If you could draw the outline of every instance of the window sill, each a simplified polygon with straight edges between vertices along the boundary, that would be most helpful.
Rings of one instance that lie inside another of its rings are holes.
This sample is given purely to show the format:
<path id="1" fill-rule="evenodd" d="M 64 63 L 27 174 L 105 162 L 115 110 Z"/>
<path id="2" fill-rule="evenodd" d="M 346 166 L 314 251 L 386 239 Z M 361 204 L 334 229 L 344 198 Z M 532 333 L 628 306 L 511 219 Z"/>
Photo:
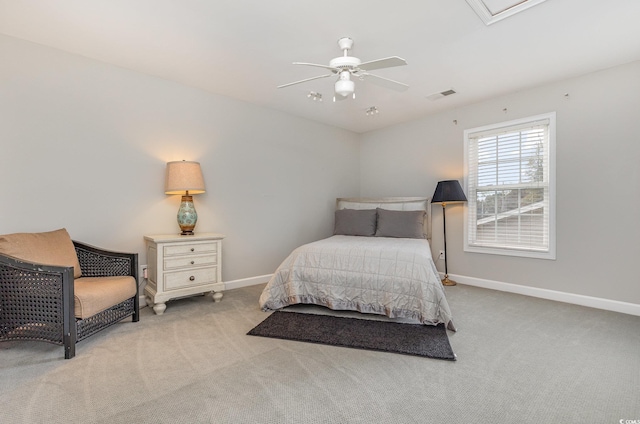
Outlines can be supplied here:
<path id="1" fill-rule="evenodd" d="M 551 249 L 548 251 L 537 251 L 521 249 L 498 248 L 474 246 L 465 246 L 464 249 L 465 252 L 497 255 L 521 257 L 536 259 L 556 260 L 555 250 Z"/>

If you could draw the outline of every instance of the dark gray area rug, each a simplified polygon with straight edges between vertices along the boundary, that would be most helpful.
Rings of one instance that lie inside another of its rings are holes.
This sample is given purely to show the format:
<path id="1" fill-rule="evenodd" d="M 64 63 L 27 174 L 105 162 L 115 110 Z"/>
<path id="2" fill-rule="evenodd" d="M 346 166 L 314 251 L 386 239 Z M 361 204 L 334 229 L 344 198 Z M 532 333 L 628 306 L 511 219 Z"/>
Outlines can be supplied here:
<path id="1" fill-rule="evenodd" d="M 447 360 L 456 360 L 443 323 L 436 326 L 400 323 L 302 313 L 276 311 L 246 334 L 250 335 L 363 349 L 397 353 Z"/>

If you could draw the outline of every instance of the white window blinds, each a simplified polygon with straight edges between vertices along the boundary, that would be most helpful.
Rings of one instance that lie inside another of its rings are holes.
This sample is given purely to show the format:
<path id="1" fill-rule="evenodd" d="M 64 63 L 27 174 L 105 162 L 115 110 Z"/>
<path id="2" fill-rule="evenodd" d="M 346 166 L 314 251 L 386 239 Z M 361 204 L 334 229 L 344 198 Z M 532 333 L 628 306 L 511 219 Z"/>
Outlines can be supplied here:
<path id="1" fill-rule="evenodd" d="M 465 131 L 465 160 L 468 204 L 465 233 L 465 249 L 470 251 L 550 258 L 555 258 L 554 191 L 553 143 L 555 128 L 555 113 Z"/>

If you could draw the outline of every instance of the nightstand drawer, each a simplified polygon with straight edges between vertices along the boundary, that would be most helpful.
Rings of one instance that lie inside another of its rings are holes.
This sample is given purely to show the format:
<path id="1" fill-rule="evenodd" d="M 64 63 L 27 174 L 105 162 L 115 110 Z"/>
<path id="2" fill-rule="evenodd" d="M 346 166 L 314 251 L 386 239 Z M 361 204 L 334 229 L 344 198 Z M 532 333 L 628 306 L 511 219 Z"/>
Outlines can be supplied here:
<path id="1" fill-rule="evenodd" d="M 175 269 L 195 267 L 217 265 L 217 255 L 205 255 L 203 256 L 188 256 L 165 258 L 164 263 L 164 270 L 171 270 Z"/>
<path id="2" fill-rule="evenodd" d="M 217 271 L 216 267 L 210 267 L 212 268 L 198 269 L 185 271 L 166 273 L 164 276 L 164 290 L 173 290 L 193 286 L 202 285 L 206 283 L 215 283 L 216 279 Z"/>
<path id="3" fill-rule="evenodd" d="M 167 246 L 164 247 L 164 256 L 190 255 L 194 254 L 211 253 L 217 253 L 217 243 L 194 243 L 190 244 Z"/>

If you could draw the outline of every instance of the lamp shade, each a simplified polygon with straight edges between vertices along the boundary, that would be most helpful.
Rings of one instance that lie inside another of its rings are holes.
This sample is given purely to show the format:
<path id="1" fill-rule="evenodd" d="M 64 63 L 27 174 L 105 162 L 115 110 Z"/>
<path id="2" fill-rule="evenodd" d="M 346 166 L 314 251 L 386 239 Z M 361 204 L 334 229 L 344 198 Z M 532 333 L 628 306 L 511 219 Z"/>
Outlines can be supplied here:
<path id="1" fill-rule="evenodd" d="M 431 203 L 467 202 L 467 199 L 458 180 L 447 180 L 445 181 L 439 181 L 432 197 Z"/>
<path id="2" fill-rule="evenodd" d="M 165 194 L 183 194 L 188 191 L 191 194 L 199 194 L 205 192 L 205 186 L 200 164 L 201 163 L 189 161 L 176 161 L 172 162 L 168 162 L 166 167 L 165 190 Z"/>

